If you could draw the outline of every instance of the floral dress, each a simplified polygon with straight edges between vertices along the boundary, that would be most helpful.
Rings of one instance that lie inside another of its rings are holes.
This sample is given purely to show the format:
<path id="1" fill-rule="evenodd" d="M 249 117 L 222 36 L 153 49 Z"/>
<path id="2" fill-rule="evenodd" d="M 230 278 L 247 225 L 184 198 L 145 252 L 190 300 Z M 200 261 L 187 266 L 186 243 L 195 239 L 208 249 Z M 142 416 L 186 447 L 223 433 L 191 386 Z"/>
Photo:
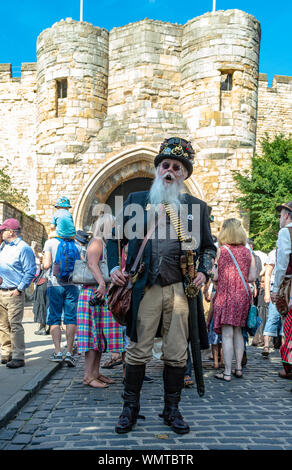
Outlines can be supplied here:
<path id="1" fill-rule="evenodd" d="M 213 300 L 214 316 L 214 331 L 218 334 L 222 334 L 222 325 L 230 325 L 236 327 L 245 327 L 249 309 L 249 298 L 242 280 L 235 265 L 233 260 L 224 245 L 220 249 L 220 255 L 218 261 L 218 280 L 216 293 Z M 232 252 L 240 268 L 247 285 L 251 299 L 252 295 L 248 283 L 248 278 L 251 262 L 251 253 L 249 249 L 242 245 L 227 245 Z"/>

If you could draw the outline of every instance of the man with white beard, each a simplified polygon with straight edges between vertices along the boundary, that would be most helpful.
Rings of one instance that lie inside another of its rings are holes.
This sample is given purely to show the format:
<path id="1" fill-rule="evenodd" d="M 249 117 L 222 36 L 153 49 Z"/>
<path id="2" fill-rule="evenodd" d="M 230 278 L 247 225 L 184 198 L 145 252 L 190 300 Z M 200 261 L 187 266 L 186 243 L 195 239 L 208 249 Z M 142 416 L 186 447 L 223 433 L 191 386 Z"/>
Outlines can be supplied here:
<path id="1" fill-rule="evenodd" d="M 116 433 L 126 433 L 131 431 L 139 416 L 140 402 L 140 392 L 143 382 L 146 363 L 151 360 L 154 341 L 157 331 L 161 328 L 162 340 L 162 354 L 161 359 L 164 363 L 164 409 L 161 418 L 178 434 L 188 433 L 190 429 L 179 411 L 178 406 L 183 386 L 189 335 L 189 303 L 186 295 L 195 288 L 199 290 L 208 279 L 216 251 L 210 231 L 208 207 L 206 203 L 184 192 L 184 180 L 192 175 L 194 152 L 190 143 L 184 139 L 176 137 L 167 139 L 161 144 L 159 154 L 155 157 L 156 177 L 150 190 L 130 194 L 119 217 L 122 230 L 121 245 L 128 245 L 126 272 L 130 272 L 144 239 L 145 242 L 143 254 L 136 270 L 138 275 L 133 287 L 130 311 L 127 320 L 127 335 L 131 338 L 126 354 L 126 368 L 123 393 L 124 405 L 116 427 Z M 125 285 L 127 278 L 119 267 L 118 241 L 114 236 L 107 244 L 108 262 L 112 283 L 119 286 Z M 208 349 L 208 340 L 203 310 L 201 292 L 195 298 L 198 315 L 198 333 L 200 349 Z M 182 263 L 182 254 L 191 253 L 190 265 L 186 269 L 194 275 L 187 278 Z M 188 244 L 184 243 L 186 230 L 192 239 L 191 252 Z M 194 274 L 191 267 L 192 262 L 197 268 Z M 133 228 L 133 233 L 129 232 L 129 226 Z M 131 225 L 133 218 L 136 224 Z"/>

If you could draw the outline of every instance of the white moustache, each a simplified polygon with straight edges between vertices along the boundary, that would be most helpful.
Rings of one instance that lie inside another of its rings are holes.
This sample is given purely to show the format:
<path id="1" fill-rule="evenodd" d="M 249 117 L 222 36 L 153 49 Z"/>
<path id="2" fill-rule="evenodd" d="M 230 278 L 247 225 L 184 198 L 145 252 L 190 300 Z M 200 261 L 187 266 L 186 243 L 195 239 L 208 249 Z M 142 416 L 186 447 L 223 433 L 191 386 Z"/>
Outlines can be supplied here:
<path id="1" fill-rule="evenodd" d="M 170 172 L 167 172 L 163 177 L 163 179 L 167 179 L 165 178 L 169 177 L 172 179 L 170 180 L 175 180 L 175 176 Z"/>

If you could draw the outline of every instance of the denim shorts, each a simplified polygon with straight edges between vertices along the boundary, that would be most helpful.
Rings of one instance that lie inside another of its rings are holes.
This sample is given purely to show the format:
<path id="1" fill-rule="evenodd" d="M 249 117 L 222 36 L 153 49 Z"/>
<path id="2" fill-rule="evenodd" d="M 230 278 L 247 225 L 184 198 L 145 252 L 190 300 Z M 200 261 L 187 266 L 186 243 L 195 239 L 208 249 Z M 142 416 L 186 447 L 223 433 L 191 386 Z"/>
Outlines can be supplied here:
<path id="1" fill-rule="evenodd" d="M 47 325 L 60 325 L 62 318 L 62 312 L 64 312 L 64 317 L 63 321 L 65 325 L 70 324 L 77 324 L 77 307 L 79 294 L 79 290 L 77 286 L 70 284 L 72 285 L 58 286 L 52 286 L 48 287 L 47 292 L 49 303 L 49 312 L 47 318 Z"/>
<path id="2" fill-rule="evenodd" d="M 282 335 L 283 337 L 283 328 L 281 318 L 281 316 L 277 310 L 275 304 L 272 302 L 269 303 L 268 312 L 268 316 L 264 330 L 263 334 L 264 336 L 277 337 L 278 335 Z"/>

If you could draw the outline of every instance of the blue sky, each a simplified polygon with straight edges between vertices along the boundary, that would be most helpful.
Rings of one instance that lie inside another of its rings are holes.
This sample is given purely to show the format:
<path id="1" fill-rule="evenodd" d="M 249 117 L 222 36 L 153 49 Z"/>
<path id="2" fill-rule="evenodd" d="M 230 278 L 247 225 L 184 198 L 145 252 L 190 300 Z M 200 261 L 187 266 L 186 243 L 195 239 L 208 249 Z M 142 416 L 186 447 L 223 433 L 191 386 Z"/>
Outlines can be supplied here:
<path id="1" fill-rule="evenodd" d="M 1 9 L 0 30 L 0 63 L 12 63 L 15 76 L 19 70 L 22 62 L 36 62 L 36 40 L 41 31 L 52 26 L 55 22 L 68 17 L 79 20 L 80 8 L 80 0 L 0 0 Z M 260 61 L 260 73 L 267 73 L 270 84 L 274 75 L 292 75 L 291 29 L 292 7 L 292 0 L 216 0 L 216 10 L 240 9 L 253 15 L 260 21 L 262 30 Z M 174 23 L 184 24 L 189 20 L 212 10 L 213 0 L 87 0 L 83 0 L 84 7 L 83 20 L 108 30 L 147 18 Z"/>

